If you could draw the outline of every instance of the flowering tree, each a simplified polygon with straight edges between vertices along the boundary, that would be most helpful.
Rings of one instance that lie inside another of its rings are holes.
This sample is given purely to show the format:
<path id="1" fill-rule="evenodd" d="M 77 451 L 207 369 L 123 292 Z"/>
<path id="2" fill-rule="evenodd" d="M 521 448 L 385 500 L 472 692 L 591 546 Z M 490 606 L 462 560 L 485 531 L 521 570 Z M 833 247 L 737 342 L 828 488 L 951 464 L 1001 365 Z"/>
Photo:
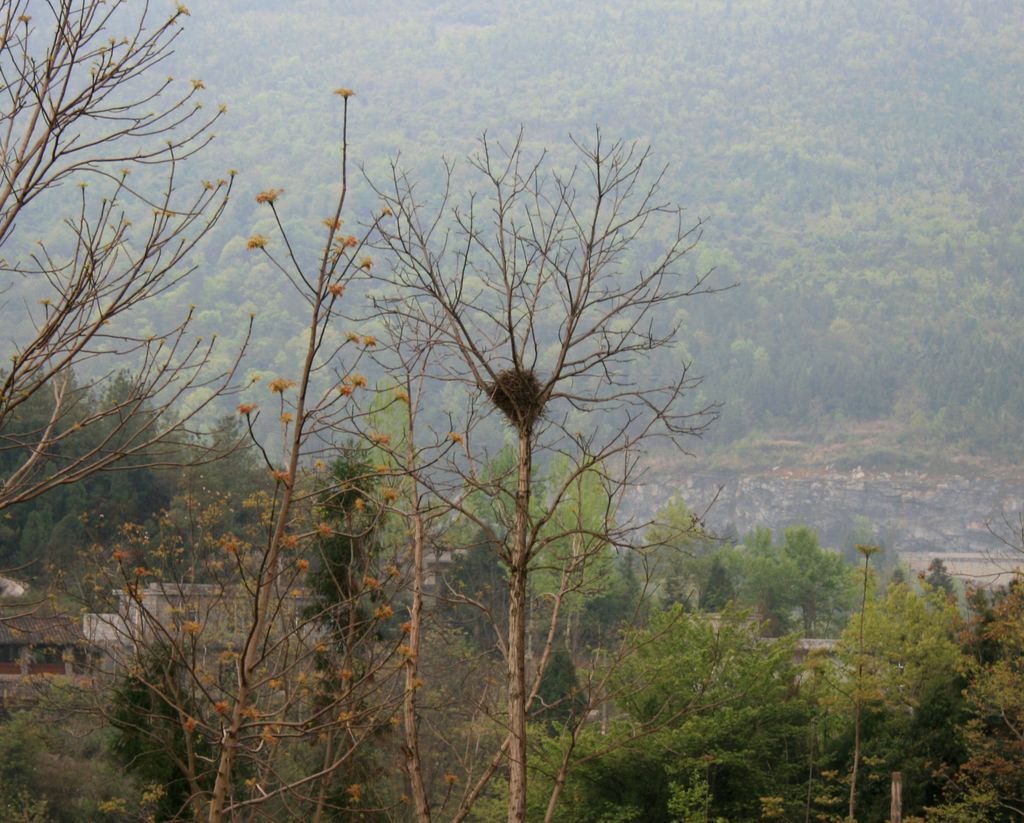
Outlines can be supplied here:
<path id="1" fill-rule="evenodd" d="M 374 532 L 382 519 L 358 461 L 350 456 L 323 473 L 331 486 L 293 510 L 293 523 L 302 539 L 285 539 L 274 574 L 266 572 L 267 528 L 276 514 L 273 494 L 259 491 L 241 503 L 247 514 L 237 531 L 222 533 L 220 508 L 229 500 L 214 493 L 190 517 L 189 529 L 168 515 L 152 534 L 137 526 L 124 526 L 112 551 L 97 547 L 97 571 L 88 581 L 87 602 L 99 612 L 86 618 L 87 635 L 105 652 L 100 662 L 111 669 L 100 676 L 113 686 L 97 707 L 115 731 L 115 753 L 139 779 L 161 785 L 160 806 L 165 819 L 208 818 L 227 745 L 235 747 L 220 819 L 235 817 L 254 807 L 277 820 L 301 807 L 318 820 L 339 808 L 367 811 L 388 796 L 387 782 L 371 768 L 374 757 L 390 748 L 388 741 L 401 693 L 394 685 L 402 659 L 391 601 L 403 583 L 398 568 L 376 548 Z M 273 591 L 254 673 L 249 675 L 246 704 L 235 738 L 228 737 L 258 590 L 265 586 Z"/>
<path id="2" fill-rule="evenodd" d="M 382 214 L 359 236 L 341 232 L 348 191 L 348 111 L 351 89 L 336 90 L 343 103 L 341 185 L 333 213 L 324 219 L 325 243 L 312 261 L 305 261 L 289 239 L 277 204 L 283 190 L 273 188 L 258 195 L 256 201 L 269 207 L 279 230 L 278 241 L 259 234 L 251 237 L 247 248 L 262 255 L 287 279 L 309 309 L 305 352 L 294 377 L 277 377 L 268 384 L 280 429 L 280 455 L 272 455 L 256 435 L 254 425 L 260 410 L 254 402 L 238 406 L 265 461 L 274 485 L 255 575 L 246 588 L 250 598 L 247 623 L 226 708 L 215 777 L 208 801 L 208 819 L 213 823 L 271 799 L 320 785 L 316 814 L 323 814 L 328 784 L 356 754 L 393 710 L 389 689 L 395 681 L 382 673 L 390 665 L 400 666 L 402 641 L 396 640 L 383 651 L 368 652 L 371 663 L 362 666 L 362 684 L 377 693 L 354 712 L 349 685 L 301 719 L 290 721 L 303 734 L 325 734 L 328 747 L 321 766 L 292 780 L 278 778 L 276 788 L 238 797 L 231 792 L 241 759 L 261 759 L 248 735 L 260 690 L 273 676 L 274 624 L 282 608 L 282 577 L 288 574 L 287 556 L 299 550 L 309 554 L 313 539 L 342 535 L 350 541 L 369 528 L 364 517 L 367 510 L 383 513 L 396 494 L 391 486 L 382 487 L 376 496 L 370 479 L 357 473 L 303 482 L 305 473 L 327 467 L 322 458 L 336 455 L 338 435 L 346 430 L 347 422 L 365 415 L 358 397 L 369 385 L 357 367 L 378 342 L 372 335 L 344 334 L 337 327 L 348 281 L 372 268 L 373 260 L 365 254 L 366 238 L 374 233 Z M 360 642 L 373 643 L 375 622 L 392 618 L 394 609 L 375 595 L 382 583 L 370 574 L 335 589 L 340 601 L 329 609 L 354 609 L 359 598 L 376 597 L 377 606 L 368 620 L 351 614 L 345 654 L 354 655 Z M 314 503 L 326 494 L 343 500 L 355 493 L 348 518 L 325 517 L 333 506 Z M 338 723 L 344 744 L 331 748 L 331 730 Z M 358 783 L 349 798 L 358 806 L 364 796 Z M 278 718 L 257 720 L 264 730 Z M 392 565 L 389 575 L 398 579 L 401 570 Z M 356 671 L 350 660 L 340 668 Z M 386 442 L 381 434 L 373 442 Z M 358 718 L 359 733 L 352 731 Z"/>
<path id="3" fill-rule="evenodd" d="M 373 429 L 370 384 L 357 369 L 378 344 L 373 335 L 344 333 L 339 324 L 347 284 L 372 266 L 362 237 L 341 232 L 347 196 L 347 116 L 351 90 L 339 89 L 343 105 L 341 191 L 325 223 L 324 246 L 310 259 L 292 244 L 280 212 L 281 189 L 267 189 L 255 199 L 274 216 L 278 234 L 251 236 L 248 251 L 265 259 L 287 279 L 309 310 L 305 351 L 294 372 L 251 384 L 237 412 L 264 467 L 265 488 L 245 501 L 244 528 L 224 531 L 224 519 L 207 510 L 229 505 L 212 491 L 179 525 L 163 522 L 157 536 L 135 527 L 126 528 L 112 554 L 99 560 L 90 602 L 97 611 L 92 635 L 106 646 L 122 684 L 109 719 L 119 729 L 127 752 L 146 751 L 172 779 L 165 809 L 174 819 L 202 817 L 215 822 L 260 813 L 276 820 L 302 813 L 321 821 L 340 809 L 368 813 L 389 804 L 384 778 L 364 779 L 376 759 L 371 751 L 385 748 L 402 699 L 402 672 L 410 656 L 392 601 L 406 587 L 402 559 L 386 553 L 376 537 L 400 495 L 375 464 L 389 437 Z M 266 438 L 259 418 L 271 414 L 278 435 Z M 367 429 L 367 443 L 345 444 L 346 433 Z M 147 758 L 131 756 L 129 763 L 145 765 Z"/>

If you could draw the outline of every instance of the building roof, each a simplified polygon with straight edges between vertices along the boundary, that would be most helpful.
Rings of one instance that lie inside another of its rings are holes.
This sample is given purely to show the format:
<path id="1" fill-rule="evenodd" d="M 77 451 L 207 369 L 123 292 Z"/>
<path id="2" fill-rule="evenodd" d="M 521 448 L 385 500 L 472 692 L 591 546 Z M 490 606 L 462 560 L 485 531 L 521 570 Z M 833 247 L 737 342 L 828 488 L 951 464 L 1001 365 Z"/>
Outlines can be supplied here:
<path id="1" fill-rule="evenodd" d="M 84 636 L 76 620 L 66 616 L 50 616 L 22 615 L 6 616 L 0 615 L 0 644 L 13 645 L 71 645 L 84 641 Z"/>
<path id="2" fill-rule="evenodd" d="M 1021 558 L 1017 553 L 1008 551 L 978 552 L 939 552 L 916 551 L 912 552 L 900 552 L 900 559 L 911 567 L 918 575 L 930 573 L 932 561 L 942 560 L 948 574 L 976 587 L 993 589 L 1007 585 L 1020 574 Z"/>

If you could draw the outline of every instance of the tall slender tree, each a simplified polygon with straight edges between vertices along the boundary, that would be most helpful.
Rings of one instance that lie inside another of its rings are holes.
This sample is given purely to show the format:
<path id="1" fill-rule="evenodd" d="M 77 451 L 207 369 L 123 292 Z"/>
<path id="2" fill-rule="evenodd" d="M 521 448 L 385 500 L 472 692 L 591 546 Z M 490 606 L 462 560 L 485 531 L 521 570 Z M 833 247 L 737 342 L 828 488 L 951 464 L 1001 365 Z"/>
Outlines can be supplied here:
<path id="1" fill-rule="evenodd" d="M 879 546 L 867 545 L 858 545 L 857 549 L 864 559 L 861 590 L 861 602 L 858 620 L 858 626 L 856 678 L 853 687 L 854 715 L 854 736 L 853 759 L 851 770 L 848 809 L 848 819 L 856 822 L 857 785 L 861 754 L 861 745 L 862 721 L 865 698 L 864 692 L 865 686 L 864 676 L 865 668 L 865 623 L 870 577 L 870 561 L 872 556 L 880 551 Z"/>

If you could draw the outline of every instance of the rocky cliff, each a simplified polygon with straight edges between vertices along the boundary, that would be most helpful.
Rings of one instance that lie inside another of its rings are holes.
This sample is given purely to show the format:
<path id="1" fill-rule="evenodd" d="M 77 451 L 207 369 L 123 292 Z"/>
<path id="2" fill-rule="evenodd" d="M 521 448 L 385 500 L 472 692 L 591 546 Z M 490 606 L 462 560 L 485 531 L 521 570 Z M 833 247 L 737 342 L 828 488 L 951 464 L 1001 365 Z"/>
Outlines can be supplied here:
<path id="1" fill-rule="evenodd" d="M 638 490 L 634 503 L 638 512 L 652 513 L 672 494 L 680 494 L 697 513 L 707 510 L 705 520 L 710 528 L 719 531 L 733 525 L 741 534 L 759 525 L 778 530 L 803 523 L 817 529 L 824 545 L 840 547 L 849 539 L 859 517 L 866 518 L 889 547 L 899 552 L 987 552 L 1001 547 L 988 526 L 999 527 L 1007 516 L 1015 519 L 1024 508 L 1024 475 L 1005 473 L 990 477 L 958 475 L 935 476 L 912 472 L 875 472 L 858 469 L 847 472 L 824 469 L 775 470 L 753 475 L 691 471 L 682 466 L 678 472 L 665 470 L 650 474 L 647 484 Z"/>

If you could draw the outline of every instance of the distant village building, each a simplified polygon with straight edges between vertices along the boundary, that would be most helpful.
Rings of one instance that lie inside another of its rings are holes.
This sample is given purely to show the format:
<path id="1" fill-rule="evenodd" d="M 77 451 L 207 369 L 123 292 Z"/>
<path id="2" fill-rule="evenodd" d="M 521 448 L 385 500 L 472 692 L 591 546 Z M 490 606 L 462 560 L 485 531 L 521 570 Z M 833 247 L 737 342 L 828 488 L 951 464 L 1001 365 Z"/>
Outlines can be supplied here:
<path id="1" fill-rule="evenodd" d="M 33 685 L 36 677 L 68 676 L 81 676 L 89 669 L 92 654 L 77 620 L 66 616 L 42 616 L 31 615 L 0 615 L 0 707 L 7 709 L 17 705 L 29 705 L 34 702 Z"/>
<path id="2" fill-rule="evenodd" d="M 811 638 L 803 637 L 797 639 L 794 651 L 794 661 L 802 665 L 810 655 L 814 654 L 818 655 L 833 656 L 836 654 L 839 644 L 839 640 L 830 638 Z"/>
<path id="3" fill-rule="evenodd" d="M 963 583 L 980 589 L 995 589 L 1009 584 L 1015 577 L 1024 565 L 1024 558 L 1017 554 L 976 552 L 944 552 L 904 551 L 899 554 L 901 560 L 907 564 L 916 575 L 928 575 L 933 560 L 941 560 L 948 574 Z"/>
<path id="4" fill-rule="evenodd" d="M 0 679 L 9 680 L 37 674 L 51 674 L 72 675 L 86 664 L 87 654 L 85 638 L 77 621 L 67 616 L 54 616 L 19 615 L 3 617 L 0 621 Z"/>
<path id="5" fill-rule="evenodd" d="M 102 653 L 101 667 L 108 670 L 124 665 L 140 649 L 159 639 L 172 640 L 186 634 L 195 636 L 200 656 L 243 647 L 251 616 L 252 598 L 244 587 L 202 583 L 154 582 L 138 589 L 135 597 L 118 591 L 118 611 L 113 613 L 90 613 L 83 616 L 84 635 L 90 644 Z M 307 636 L 317 628 L 316 621 L 305 616 L 313 601 L 308 591 L 293 588 L 280 602 L 280 607 L 275 609 L 274 623 L 278 629 Z"/>

